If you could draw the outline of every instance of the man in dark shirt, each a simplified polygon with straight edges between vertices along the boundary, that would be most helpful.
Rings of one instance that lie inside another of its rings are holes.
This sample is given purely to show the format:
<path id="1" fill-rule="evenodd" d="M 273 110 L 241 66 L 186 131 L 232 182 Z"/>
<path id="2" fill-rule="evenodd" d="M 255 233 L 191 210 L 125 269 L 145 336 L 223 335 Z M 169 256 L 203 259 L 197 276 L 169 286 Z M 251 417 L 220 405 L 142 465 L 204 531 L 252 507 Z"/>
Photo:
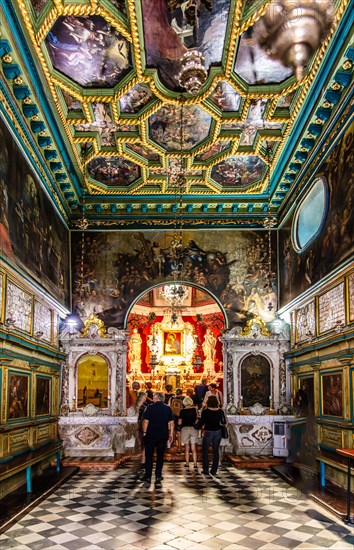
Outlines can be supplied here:
<path id="1" fill-rule="evenodd" d="M 142 428 L 145 444 L 145 476 L 141 479 L 150 485 L 152 475 L 154 450 L 156 449 L 156 469 L 155 473 L 156 479 L 156 485 L 161 485 L 164 453 L 166 447 L 167 441 L 172 442 L 174 431 L 174 424 L 172 411 L 170 407 L 164 403 L 165 397 L 164 393 L 155 393 L 153 396 L 153 403 L 147 407 L 143 415 Z"/>
<path id="2" fill-rule="evenodd" d="M 201 383 L 197 384 L 194 389 L 194 392 L 197 398 L 197 403 L 199 408 L 200 408 L 203 402 L 206 393 L 208 388 L 207 383 L 207 378 L 202 378 L 202 379 Z"/>

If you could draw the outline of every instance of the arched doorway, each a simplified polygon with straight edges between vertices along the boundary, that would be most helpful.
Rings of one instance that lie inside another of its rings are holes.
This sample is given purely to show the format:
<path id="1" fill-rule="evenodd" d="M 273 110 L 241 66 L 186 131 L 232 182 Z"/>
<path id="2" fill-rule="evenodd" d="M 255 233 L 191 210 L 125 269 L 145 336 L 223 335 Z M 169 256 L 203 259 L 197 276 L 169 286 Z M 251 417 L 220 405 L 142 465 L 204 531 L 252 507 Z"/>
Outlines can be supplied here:
<path id="1" fill-rule="evenodd" d="M 170 282 L 154 287 L 138 297 L 127 316 L 126 326 L 129 331 L 127 366 L 127 384 L 130 388 L 134 382 L 139 382 L 141 389 L 152 383 L 152 390 L 163 391 L 169 383 L 174 390 L 180 388 L 185 392 L 190 389 L 204 377 L 208 379 L 209 383 L 215 382 L 223 393 L 224 385 L 223 347 L 219 338 L 226 327 L 226 317 L 222 308 L 213 296 L 201 288 L 184 283 Z"/>

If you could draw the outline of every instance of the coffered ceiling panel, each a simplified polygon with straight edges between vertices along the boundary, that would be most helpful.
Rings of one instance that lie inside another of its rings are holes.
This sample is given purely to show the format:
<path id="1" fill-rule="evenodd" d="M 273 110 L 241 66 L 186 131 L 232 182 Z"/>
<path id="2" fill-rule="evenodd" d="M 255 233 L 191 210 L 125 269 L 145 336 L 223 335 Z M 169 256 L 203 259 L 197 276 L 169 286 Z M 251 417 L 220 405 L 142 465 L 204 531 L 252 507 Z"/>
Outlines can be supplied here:
<path id="1" fill-rule="evenodd" d="M 348 22 L 354 4 L 348 0 L 336 0 L 333 28 L 310 60 L 302 80 L 296 81 L 293 70 L 267 54 L 260 46 L 254 28 L 267 9 L 270 0 L 191 0 L 187 2 L 170 0 L 13 0 L 5 10 L 1 41 L 11 44 L 2 54 L 2 69 L 10 94 L 16 94 L 16 86 L 28 87 L 28 95 L 17 93 L 16 100 L 36 107 L 37 111 L 27 109 L 29 123 L 39 122 L 37 136 L 42 138 L 45 161 L 51 162 L 58 190 L 66 204 L 67 215 L 73 224 L 81 215 L 83 203 L 91 221 L 98 220 L 103 228 L 108 217 L 112 226 L 115 216 L 144 215 L 156 218 L 167 211 L 173 216 L 177 195 L 183 194 L 182 215 L 199 212 L 201 217 L 216 213 L 261 226 L 269 208 L 276 217 L 296 184 L 297 174 L 308 156 L 294 158 L 298 151 L 307 155 L 346 93 L 350 80 L 335 89 L 335 73 L 340 70 L 351 74 L 352 64 L 343 69 L 349 45 Z M 194 50 L 203 55 L 207 80 L 193 97 L 179 84 L 182 57 Z M 327 90 L 339 92 L 339 99 L 329 103 L 329 118 L 320 118 L 317 111 L 323 107 Z M 180 170 L 185 176 L 185 187 L 177 192 L 172 175 Z M 310 123 L 320 125 L 320 131 L 314 138 L 308 129 Z M 19 74 L 8 69 L 15 64 L 19 67 Z"/>

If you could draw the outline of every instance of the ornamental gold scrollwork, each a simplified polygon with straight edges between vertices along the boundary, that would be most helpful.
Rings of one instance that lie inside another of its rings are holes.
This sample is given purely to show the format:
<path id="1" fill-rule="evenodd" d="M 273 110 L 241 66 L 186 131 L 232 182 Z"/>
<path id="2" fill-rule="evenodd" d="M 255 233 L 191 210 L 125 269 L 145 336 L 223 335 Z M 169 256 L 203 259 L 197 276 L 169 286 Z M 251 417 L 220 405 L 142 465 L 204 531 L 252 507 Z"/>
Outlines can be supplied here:
<path id="1" fill-rule="evenodd" d="M 248 320 L 244 328 L 240 334 L 240 336 L 246 336 L 250 335 L 254 332 L 256 332 L 256 325 L 258 325 L 260 329 L 260 333 L 264 336 L 271 336 L 271 333 L 266 326 L 266 325 L 262 319 L 258 316 L 254 316 L 254 318 Z"/>
<path id="2" fill-rule="evenodd" d="M 103 321 L 96 316 L 92 314 L 84 323 L 84 327 L 81 332 L 80 337 L 80 338 L 84 338 L 97 333 L 102 338 L 107 338 L 107 331 Z M 97 331 L 94 330 L 94 325 L 96 325 L 97 329 Z"/>

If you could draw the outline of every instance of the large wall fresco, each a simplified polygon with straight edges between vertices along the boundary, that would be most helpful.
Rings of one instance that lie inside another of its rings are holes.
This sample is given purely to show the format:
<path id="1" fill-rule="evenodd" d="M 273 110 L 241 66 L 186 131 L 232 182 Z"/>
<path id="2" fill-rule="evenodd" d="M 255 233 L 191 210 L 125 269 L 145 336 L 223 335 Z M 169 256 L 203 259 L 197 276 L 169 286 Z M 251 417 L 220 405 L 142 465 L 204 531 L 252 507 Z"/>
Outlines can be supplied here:
<path id="1" fill-rule="evenodd" d="M 16 264 L 42 284 L 45 289 L 62 303 L 68 306 L 69 298 L 68 276 L 69 268 L 69 257 L 68 232 L 57 216 L 54 208 L 40 186 L 34 178 L 28 165 L 4 124 L 0 118 L 0 251 L 7 256 Z"/>
<path id="2" fill-rule="evenodd" d="M 279 245 L 280 301 L 283 306 L 322 278 L 354 252 L 354 218 L 353 209 L 354 183 L 354 151 L 353 147 L 354 135 L 354 123 L 352 123 L 315 175 L 321 175 L 327 180 L 329 191 L 329 203 L 327 217 L 321 232 L 309 247 L 303 253 L 297 254 L 293 247 L 291 237 L 294 212 L 288 219 L 280 232 Z"/>
<path id="3" fill-rule="evenodd" d="M 171 90 L 179 89 L 177 78 L 180 68 L 179 59 L 190 49 L 198 48 L 205 58 L 205 66 L 208 70 L 211 64 L 221 64 L 230 4 L 229 0 L 216 0 L 212 3 L 207 0 L 201 0 L 199 8 L 195 6 L 199 3 L 159 0 L 141 0 L 142 7 L 144 30 L 144 36 L 147 65 L 158 69 L 161 80 Z M 198 24 L 195 25 L 194 9 L 198 9 Z"/>
<path id="4" fill-rule="evenodd" d="M 194 283 L 210 291 L 220 300 L 226 311 L 231 325 L 243 323 L 258 314 L 266 323 L 273 320 L 277 305 L 276 301 L 275 272 L 269 279 L 268 248 L 268 234 L 263 231 L 209 231 L 183 231 L 183 245 L 178 267 L 175 262 L 175 237 L 170 231 L 126 232 L 85 233 L 83 272 L 83 279 L 81 275 L 81 256 L 82 236 L 80 232 L 72 232 L 73 302 L 73 310 L 84 321 L 92 314 L 96 314 L 109 326 L 122 326 L 129 306 L 140 293 L 156 284 L 177 279 Z M 272 244 L 274 251 L 275 240 Z"/>

